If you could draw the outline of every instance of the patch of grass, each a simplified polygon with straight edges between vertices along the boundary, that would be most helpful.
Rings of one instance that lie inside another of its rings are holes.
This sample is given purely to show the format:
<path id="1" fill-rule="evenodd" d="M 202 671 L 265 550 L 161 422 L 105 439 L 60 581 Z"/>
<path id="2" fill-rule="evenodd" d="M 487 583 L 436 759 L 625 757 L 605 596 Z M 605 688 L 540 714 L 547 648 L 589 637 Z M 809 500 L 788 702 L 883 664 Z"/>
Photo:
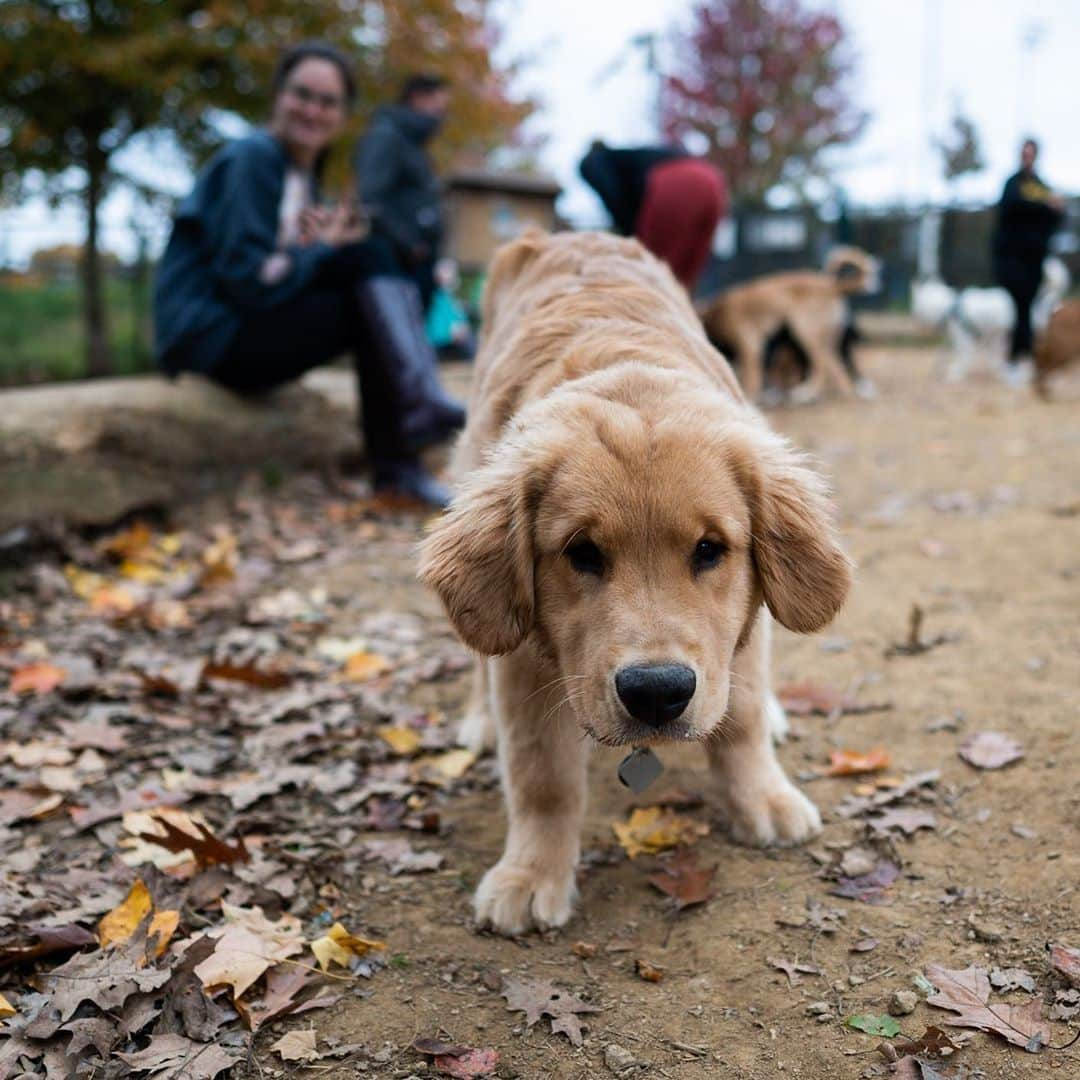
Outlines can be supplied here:
<path id="1" fill-rule="evenodd" d="M 0 385 L 14 385 L 82 378 L 86 375 L 79 286 L 74 283 L 59 282 L 30 285 L 4 283 L 0 284 Z M 133 281 L 112 277 L 106 284 L 106 299 L 115 370 L 118 375 L 151 369 L 153 365 L 149 344 L 149 288 L 138 290 Z"/>

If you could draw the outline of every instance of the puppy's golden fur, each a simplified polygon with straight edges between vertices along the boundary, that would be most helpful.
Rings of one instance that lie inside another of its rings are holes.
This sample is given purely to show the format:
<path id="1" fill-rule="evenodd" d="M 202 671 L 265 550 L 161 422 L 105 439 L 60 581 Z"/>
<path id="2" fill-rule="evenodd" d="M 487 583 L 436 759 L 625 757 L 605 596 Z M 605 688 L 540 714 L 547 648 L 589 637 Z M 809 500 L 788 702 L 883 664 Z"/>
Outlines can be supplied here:
<path id="1" fill-rule="evenodd" d="M 1035 370 L 1034 384 L 1037 394 L 1047 400 L 1050 396 L 1049 379 L 1051 374 L 1080 360 L 1080 298 L 1063 301 L 1053 312 L 1045 329 L 1038 337 L 1033 351 Z"/>
<path id="2" fill-rule="evenodd" d="M 705 305 L 701 317 L 710 340 L 729 343 L 739 358 L 740 376 L 745 393 L 754 402 L 762 391 L 765 346 L 785 325 L 806 351 L 810 366 L 809 377 L 791 392 L 793 402 L 808 403 L 819 398 L 827 380 L 832 380 L 842 397 L 853 398 L 856 392 L 837 349 L 847 318 L 847 297 L 877 290 L 878 262 L 859 248 L 843 247 L 832 250 L 822 271 L 795 271 L 767 275 L 729 289 Z"/>
<path id="3" fill-rule="evenodd" d="M 421 578 L 438 592 L 460 637 L 482 657 L 462 740 L 478 749 L 496 736 L 510 820 L 505 852 L 478 887 L 477 920 L 504 933 L 564 924 L 572 912 L 589 743 L 637 744 L 676 739 L 703 742 L 735 838 L 753 844 L 798 843 L 821 826 L 816 809 L 786 778 L 773 752 L 768 715 L 783 720 L 769 689 L 768 610 L 786 627 L 805 633 L 825 625 L 842 605 L 852 568 L 837 542 L 823 484 L 745 401 L 727 364 L 707 341 L 688 299 L 668 270 L 635 242 L 605 235 L 528 233 L 496 255 L 485 296 L 485 330 L 473 384 L 469 420 L 454 462 L 461 483 L 453 508 L 435 523 L 421 550 Z M 683 716 L 657 728 L 644 727 L 621 703 L 613 680 L 628 664 L 677 663 L 693 669 L 697 688 Z M 703 539 L 723 555 L 707 568 L 696 563 Z M 586 544 L 594 545 L 603 567 L 579 565 Z"/>

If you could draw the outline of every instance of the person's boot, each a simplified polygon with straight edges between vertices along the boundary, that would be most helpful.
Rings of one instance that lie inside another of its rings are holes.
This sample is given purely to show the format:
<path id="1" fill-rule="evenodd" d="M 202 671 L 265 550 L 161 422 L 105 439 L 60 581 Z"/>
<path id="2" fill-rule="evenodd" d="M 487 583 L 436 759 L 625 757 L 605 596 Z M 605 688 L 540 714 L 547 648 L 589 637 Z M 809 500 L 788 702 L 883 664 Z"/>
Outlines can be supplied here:
<path id="1" fill-rule="evenodd" d="M 376 493 L 386 493 L 411 499 L 441 510 L 447 508 L 451 501 L 451 492 L 421 466 L 417 459 L 377 459 L 372 460 L 373 472 L 373 487 Z"/>
<path id="2" fill-rule="evenodd" d="M 376 276 L 358 285 L 359 301 L 374 350 L 373 360 L 380 364 L 385 380 L 393 389 L 398 409 L 400 434 L 404 449 L 409 453 L 416 453 L 445 441 L 464 426 L 466 416 L 464 407 L 447 393 L 439 380 L 436 354 L 425 334 L 418 290 L 410 279 L 394 276 Z"/>

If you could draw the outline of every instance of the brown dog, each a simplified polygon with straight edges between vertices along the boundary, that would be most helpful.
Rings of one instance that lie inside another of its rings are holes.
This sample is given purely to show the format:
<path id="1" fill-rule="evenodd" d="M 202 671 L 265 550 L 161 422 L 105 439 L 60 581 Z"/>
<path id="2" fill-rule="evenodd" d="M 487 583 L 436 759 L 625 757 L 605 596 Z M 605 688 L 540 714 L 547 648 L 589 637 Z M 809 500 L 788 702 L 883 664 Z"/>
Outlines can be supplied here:
<path id="1" fill-rule="evenodd" d="M 831 252 L 823 271 L 796 271 L 768 275 L 731 288 L 704 306 L 702 318 L 709 339 L 718 343 L 728 343 L 739 359 L 741 385 L 752 402 L 761 395 L 766 344 L 785 327 L 807 354 L 810 369 L 807 379 L 791 391 L 790 398 L 794 403 L 808 403 L 817 399 L 830 378 L 844 397 L 853 398 L 857 392 L 837 348 L 848 320 L 847 299 L 850 295 L 877 291 L 879 269 L 877 260 L 857 248 L 843 247 Z"/>
<path id="2" fill-rule="evenodd" d="M 798 843 L 820 829 L 818 811 L 784 774 L 774 754 L 769 724 L 784 718 L 769 688 L 769 610 L 785 627 L 812 632 L 832 619 L 848 591 L 852 566 L 838 544 L 823 483 L 745 401 L 727 365 L 707 341 L 685 293 L 668 270 L 634 241 L 605 235 L 529 233 L 496 255 L 485 296 L 485 330 L 475 374 L 469 416 L 454 466 L 462 482 L 452 509 L 435 523 L 421 550 L 420 576 L 438 592 L 461 639 L 483 656 L 462 740 L 477 748 L 497 739 L 509 817 L 505 853 L 480 884 L 476 898 L 477 921 L 506 934 L 565 923 L 572 912 L 590 741 L 612 746 L 698 740 L 705 747 L 734 838 L 750 844 Z"/>
<path id="3" fill-rule="evenodd" d="M 1045 399 L 1049 398 L 1049 375 L 1080 359 L 1080 298 L 1062 302 L 1053 312 L 1045 329 L 1038 337 L 1034 350 L 1035 379 L 1034 384 L 1037 393 Z"/>

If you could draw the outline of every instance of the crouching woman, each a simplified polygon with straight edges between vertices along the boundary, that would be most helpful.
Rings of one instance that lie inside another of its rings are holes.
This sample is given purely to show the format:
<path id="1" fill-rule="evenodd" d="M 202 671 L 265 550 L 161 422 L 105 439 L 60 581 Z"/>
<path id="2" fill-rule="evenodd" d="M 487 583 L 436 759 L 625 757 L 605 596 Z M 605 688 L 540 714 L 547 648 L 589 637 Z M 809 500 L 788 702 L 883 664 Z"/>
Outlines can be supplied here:
<path id="1" fill-rule="evenodd" d="M 270 127 L 227 145 L 207 165 L 180 207 L 155 283 L 155 348 L 159 363 L 168 374 L 195 371 L 238 393 L 253 396 L 270 390 L 346 353 L 352 358 L 360 387 L 363 428 L 375 486 L 443 507 L 449 494 L 420 466 L 420 452 L 447 439 L 464 424 L 464 408 L 446 394 L 439 381 L 436 358 L 425 336 L 421 303 L 415 284 L 402 273 L 382 240 L 365 238 L 348 208 L 326 209 L 318 205 L 320 172 L 330 147 L 342 133 L 357 89 L 345 55 L 323 43 L 304 43 L 285 53 L 274 76 Z"/>

